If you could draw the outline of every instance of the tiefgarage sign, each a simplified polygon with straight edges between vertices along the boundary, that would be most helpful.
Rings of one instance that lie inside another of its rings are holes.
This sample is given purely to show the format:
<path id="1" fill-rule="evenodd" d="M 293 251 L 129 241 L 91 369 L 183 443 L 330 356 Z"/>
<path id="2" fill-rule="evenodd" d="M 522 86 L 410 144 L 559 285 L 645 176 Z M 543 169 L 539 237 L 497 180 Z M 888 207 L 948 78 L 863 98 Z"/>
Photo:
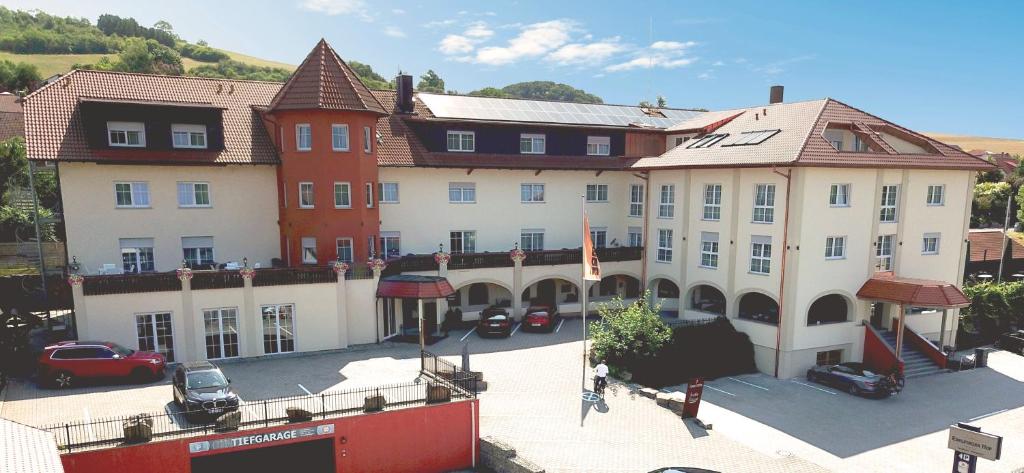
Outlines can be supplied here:
<path id="1" fill-rule="evenodd" d="M 995 435 L 969 430 L 958 426 L 950 426 L 949 433 L 948 448 L 964 453 L 989 460 L 999 460 L 1001 453 L 1001 449 L 1002 437 Z"/>
<path id="2" fill-rule="evenodd" d="M 325 424 L 313 427 L 291 429 L 241 436 L 218 439 L 214 440 L 193 442 L 189 444 L 189 452 L 193 454 L 202 453 L 211 451 L 241 447 L 262 445 L 306 437 L 311 437 L 334 434 L 334 424 Z"/>

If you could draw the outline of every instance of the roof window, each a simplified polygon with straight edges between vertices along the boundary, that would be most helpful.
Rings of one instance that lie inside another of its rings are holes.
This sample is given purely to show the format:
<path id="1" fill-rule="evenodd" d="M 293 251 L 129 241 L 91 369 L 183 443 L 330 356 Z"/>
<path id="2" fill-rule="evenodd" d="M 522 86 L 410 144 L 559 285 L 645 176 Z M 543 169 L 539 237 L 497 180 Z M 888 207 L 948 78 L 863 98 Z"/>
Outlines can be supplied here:
<path id="1" fill-rule="evenodd" d="M 706 148 L 711 146 L 721 141 L 730 135 L 726 133 L 724 134 L 710 134 L 703 137 L 697 140 L 693 143 L 687 146 L 687 148 Z"/>
<path id="2" fill-rule="evenodd" d="M 757 145 L 764 142 L 781 131 L 778 129 L 773 129 L 771 130 L 765 130 L 744 132 L 739 135 L 736 140 L 730 143 L 723 144 L 722 146 L 734 146 Z"/>

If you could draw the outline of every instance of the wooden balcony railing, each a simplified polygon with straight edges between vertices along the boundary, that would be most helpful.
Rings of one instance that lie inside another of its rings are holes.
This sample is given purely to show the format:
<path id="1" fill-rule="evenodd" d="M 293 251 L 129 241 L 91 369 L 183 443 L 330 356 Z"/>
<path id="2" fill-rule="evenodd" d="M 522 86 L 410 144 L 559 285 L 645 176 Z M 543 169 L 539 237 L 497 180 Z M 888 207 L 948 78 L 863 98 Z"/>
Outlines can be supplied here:
<path id="1" fill-rule="evenodd" d="M 507 252 L 487 252 L 485 253 L 460 253 L 452 254 L 448 265 L 448 269 L 472 269 L 510 267 L 515 266 Z M 523 266 L 563 265 L 568 264 L 581 264 L 581 249 L 561 249 L 559 250 L 527 251 Z M 389 259 L 383 275 L 394 275 L 406 272 L 436 271 L 438 267 L 432 254 L 413 254 Z M 603 262 L 633 261 L 638 260 L 643 256 L 643 247 L 620 247 L 618 248 L 601 248 L 597 250 L 598 259 Z"/>
<path id="2" fill-rule="evenodd" d="M 175 272 L 107 275 L 95 275 L 85 276 L 83 290 L 85 295 L 96 295 L 119 294 L 149 292 L 177 291 L 181 289 L 181 283 Z"/>
<path id="3" fill-rule="evenodd" d="M 261 269 L 257 270 L 253 279 L 253 286 L 270 286 L 300 284 L 331 283 L 337 283 L 337 276 L 334 272 L 332 267 L 328 266 L 313 266 L 311 267 L 283 268 L 275 268 Z"/>

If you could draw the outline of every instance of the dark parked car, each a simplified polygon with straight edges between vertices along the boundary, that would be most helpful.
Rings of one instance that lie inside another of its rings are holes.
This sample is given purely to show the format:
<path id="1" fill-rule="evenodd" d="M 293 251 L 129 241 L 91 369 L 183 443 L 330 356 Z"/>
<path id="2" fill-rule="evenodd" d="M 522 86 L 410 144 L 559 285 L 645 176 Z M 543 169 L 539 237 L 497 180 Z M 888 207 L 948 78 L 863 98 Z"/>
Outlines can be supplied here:
<path id="1" fill-rule="evenodd" d="M 808 380 L 843 390 L 853 395 L 878 396 L 883 397 L 890 394 L 885 384 L 885 377 L 870 371 L 861 363 L 852 362 L 833 365 L 819 365 L 808 370 L 806 376 Z"/>
<path id="2" fill-rule="evenodd" d="M 59 388 L 67 388 L 76 384 L 80 378 L 127 378 L 137 382 L 144 382 L 163 377 L 166 364 L 164 356 L 158 353 L 132 350 L 111 342 L 67 341 L 45 347 L 38 360 L 38 380 L 40 384 L 47 384 Z"/>
<path id="3" fill-rule="evenodd" d="M 239 405 L 239 399 L 230 386 L 230 380 L 226 378 L 219 368 L 211 363 L 204 361 L 183 363 L 175 371 L 173 378 L 173 392 L 174 402 L 184 410 L 189 420 L 198 420 L 215 418 L 226 412 L 237 410 Z"/>
<path id="4" fill-rule="evenodd" d="M 484 309 L 481 313 L 479 321 L 477 325 L 477 331 L 480 336 L 494 335 L 504 337 L 510 337 L 512 328 L 512 318 L 505 309 L 493 306 Z"/>
<path id="5" fill-rule="evenodd" d="M 996 347 L 1001 349 L 1022 355 L 1024 355 L 1024 330 L 1019 330 L 1002 334 L 995 343 Z"/>
<path id="6" fill-rule="evenodd" d="M 534 305 L 528 308 L 523 323 L 522 328 L 524 331 L 528 330 L 553 332 L 561 317 L 556 306 L 544 305 Z"/>

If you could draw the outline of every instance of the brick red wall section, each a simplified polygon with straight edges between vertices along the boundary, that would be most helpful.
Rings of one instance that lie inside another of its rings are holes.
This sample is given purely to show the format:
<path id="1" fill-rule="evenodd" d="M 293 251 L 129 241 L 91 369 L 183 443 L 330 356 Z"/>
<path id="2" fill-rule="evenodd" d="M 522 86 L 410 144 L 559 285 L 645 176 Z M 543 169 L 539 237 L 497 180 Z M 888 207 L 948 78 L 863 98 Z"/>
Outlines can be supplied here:
<path id="1" fill-rule="evenodd" d="M 877 373 L 888 373 L 898 363 L 901 374 L 903 370 L 903 363 L 898 361 L 887 345 L 884 340 L 880 339 L 870 328 L 864 327 L 864 344 L 863 363 Z"/>
<path id="2" fill-rule="evenodd" d="M 65 473 L 131 473 L 145 471 L 168 473 L 190 473 L 191 457 L 188 446 L 191 442 L 258 433 L 279 431 L 285 428 L 335 424 L 334 436 L 336 472 L 411 472 L 436 473 L 471 468 L 474 464 L 474 457 L 479 457 L 479 401 L 473 400 L 428 406 L 364 415 L 234 432 L 226 434 L 154 442 L 141 445 L 65 454 L 62 458 Z M 274 442 L 272 446 L 287 445 L 289 441 Z M 216 451 L 223 454 L 242 449 Z M 323 437 L 298 439 L 303 442 Z"/>

